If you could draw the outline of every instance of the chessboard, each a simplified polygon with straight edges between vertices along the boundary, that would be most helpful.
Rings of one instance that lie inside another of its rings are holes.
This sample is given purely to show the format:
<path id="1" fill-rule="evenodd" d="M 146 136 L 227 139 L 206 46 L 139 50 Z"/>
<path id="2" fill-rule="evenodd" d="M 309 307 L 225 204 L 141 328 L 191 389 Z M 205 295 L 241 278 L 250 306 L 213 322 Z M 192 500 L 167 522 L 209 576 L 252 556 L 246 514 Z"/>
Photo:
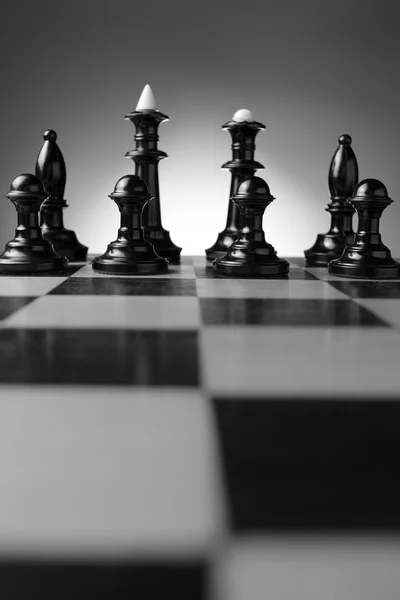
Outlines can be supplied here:
<path id="1" fill-rule="evenodd" d="M 1 462 L 0 527 L 0 588 L 6 600 L 124 599 L 225 600 L 332 600 L 399 599 L 400 591 L 400 281 L 353 280 L 329 275 L 326 269 L 306 268 L 302 259 L 290 258 L 289 278 L 263 279 L 219 279 L 203 257 L 185 257 L 164 276 L 108 276 L 93 271 L 90 262 L 70 264 L 66 273 L 40 276 L 0 276 L 0 458 Z"/>

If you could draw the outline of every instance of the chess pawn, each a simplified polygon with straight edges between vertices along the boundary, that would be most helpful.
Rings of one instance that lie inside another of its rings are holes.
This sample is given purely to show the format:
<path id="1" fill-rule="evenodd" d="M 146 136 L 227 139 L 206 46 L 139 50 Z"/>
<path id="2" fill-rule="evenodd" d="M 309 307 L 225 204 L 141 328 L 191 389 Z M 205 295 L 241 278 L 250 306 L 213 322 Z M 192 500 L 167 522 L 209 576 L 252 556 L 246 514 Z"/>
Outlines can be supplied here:
<path id="1" fill-rule="evenodd" d="M 56 251 L 72 261 L 85 261 L 87 254 L 88 248 L 79 242 L 74 231 L 65 229 L 63 222 L 63 211 L 68 205 L 64 198 L 64 193 L 66 181 L 66 169 L 63 156 L 56 142 L 57 138 L 56 132 L 50 129 L 43 133 L 44 143 L 39 153 L 36 164 L 36 174 L 43 182 L 50 197 L 43 204 L 41 210 L 41 227 L 44 238 L 52 242 Z"/>
<path id="2" fill-rule="evenodd" d="M 354 207 L 358 214 L 358 229 L 353 242 L 346 246 L 341 256 L 329 263 L 329 272 L 335 275 L 346 277 L 379 279 L 396 278 L 400 276 L 400 264 L 392 259 L 390 250 L 382 242 L 379 227 L 380 218 L 384 209 L 393 202 L 388 196 L 387 190 L 383 183 L 375 179 L 367 179 L 360 182 L 349 199 L 350 204 Z"/>
<path id="3" fill-rule="evenodd" d="M 44 273 L 64 270 L 68 265 L 68 260 L 64 257 L 59 256 L 55 251 L 51 243 L 43 238 L 39 222 L 39 212 L 42 204 L 48 196 L 41 180 L 33 174 L 21 174 L 12 181 L 10 191 L 6 195 L 12 202 L 17 210 L 18 222 L 14 239 L 7 243 L 3 252 L 0 256 L 0 273 Z"/>
<path id="4" fill-rule="evenodd" d="M 242 216 L 243 227 L 238 233 L 237 239 L 233 242 L 224 256 L 215 260 L 213 266 L 216 274 L 221 276 L 248 277 L 283 276 L 289 273 L 289 263 L 284 259 L 277 257 L 274 247 L 266 242 L 262 225 L 263 215 L 266 208 L 274 199 L 266 182 L 259 177 L 253 176 L 245 179 L 240 183 L 237 190 L 232 199 L 237 205 Z"/>
<path id="5" fill-rule="evenodd" d="M 329 231 L 325 234 L 318 234 L 315 244 L 309 249 L 304 252 L 307 266 L 327 266 L 331 260 L 340 257 L 346 245 L 350 244 L 354 238 L 354 232 L 352 228 L 352 218 L 355 210 L 347 201 L 358 182 L 358 166 L 356 158 L 351 146 L 352 140 L 350 135 L 344 134 L 338 138 L 339 145 L 332 159 L 329 170 L 328 185 L 330 193 L 331 201 L 325 210 L 331 214 L 331 225 Z"/>
<path id="6" fill-rule="evenodd" d="M 255 139 L 259 131 L 265 129 L 265 125 L 254 120 L 251 111 L 245 109 L 241 109 L 234 114 L 231 120 L 223 125 L 222 129 L 229 131 L 232 139 L 232 159 L 223 164 L 221 168 L 230 170 L 231 178 L 228 211 L 226 225 L 225 229 L 219 233 L 216 241 L 214 245 L 206 250 L 206 256 L 209 261 L 224 256 L 230 246 L 236 239 L 242 224 L 241 219 L 241 214 L 237 204 L 232 200 L 232 196 L 236 193 L 239 183 L 245 178 L 254 175 L 256 170 L 265 168 L 262 164 L 254 160 L 255 148 Z"/>
<path id="7" fill-rule="evenodd" d="M 164 273 L 168 271 L 168 261 L 156 254 L 154 247 L 145 237 L 142 227 L 142 212 L 144 207 L 152 198 L 144 180 L 135 175 L 126 175 L 117 181 L 114 191 L 109 196 L 117 205 L 121 214 L 121 225 L 118 231 L 117 239 L 109 244 L 105 253 L 101 256 L 94 258 L 92 265 L 94 270 L 110 274 L 129 275 L 133 274 L 142 275 Z"/>
<path id="8" fill-rule="evenodd" d="M 143 226 L 147 238 L 153 245 L 158 255 L 166 258 L 169 262 L 180 263 L 180 254 L 182 249 L 173 243 L 168 232 L 162 227 L 158 171 L 158 162 L 167 157 L 166 153 L 158 148 L 158 128 L 161 123 L 168 120 L 168 116 L 157 110 L 153 93 L 150 86 L 146 85 L 137 105 L 136 110 L 127 115 L 124 119 L 132 121 L 136 131 L 134 138 L 137 147 L 124 155 L 135 162 L 135 174 L 145 181 L 153 200 L 145 206 L 143 213 Z"/>

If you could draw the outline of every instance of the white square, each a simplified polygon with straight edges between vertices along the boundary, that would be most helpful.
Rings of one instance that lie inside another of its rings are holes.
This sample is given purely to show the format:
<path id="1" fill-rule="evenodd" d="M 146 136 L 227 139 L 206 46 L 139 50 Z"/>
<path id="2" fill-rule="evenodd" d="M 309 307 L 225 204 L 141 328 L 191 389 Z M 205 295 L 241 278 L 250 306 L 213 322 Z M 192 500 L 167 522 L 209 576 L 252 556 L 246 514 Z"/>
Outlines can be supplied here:
<path id="1" fill-rule="evenodd" d="M 197 297 L 167 296 L 122 296 L 78 295 L 74 296 L 64 295 L 51 295 L 38 298 L 26 306 L 20 309 L 1 323 L 1 327 L 6 328 L 64 328 L 131 329 L 142 329 L 163 330 L 174 329 L 198 329 L 200 322 L 200 316 L 199 303 Z"/>
<path id="2" fill-rule="evenodd" d="M 210 298 L 252 298 L 275 299 L 309 299 L 344 300 L 349 299 L 347 295 L 337 290 L 328 284 L 322 281 L 312 280 L 274 280 L 260 279 L 256 280 L 238 279 L 206 279 L 196 279 L 197 292 L 199 297 Z"/>
<path id="3" fill-rule="evenodd" d="M 357 278 L 345 277 L 336 275 L 329 273 L 328 268 L 318 267 L 306 267 L 306 271 L 310 273 L 319 279 L 325 281 L 367 281 L 374 281 L 374 278 Z M 391 281 L 390 279 L 386 281 Z"/>
<path id="4" fill-rule="evenodd" d="M 67 279 L 67 277 L 42 277 L 28 276 L 24 277 L 20 276 L 0 276 L 0 296 L 13 296 L 18 297 L 41 296 L 48 293 Z"/>
<path id="5" fill-rule="evenodd" d="M 224 598 L 231 600 L 259 600 L 267 598 L 273 600 L 373 600 L 381 598 L 385 600 L 397 600 L 400 596 L 400 540 L 398 536 L 386 538 L 370 536 L 364 536 L 360 539 L 347 536 L 338 537 L 325 535 L 318 538 L 302 536 L 298 537 L 262 537 L 257 539 L 244 538 L 239 542 L 234 542 L 231 549 L 221 559 L 220 571 L 218 575 L 218 587 Z"/>
<path id="6" fill-rule="evenodd" d="M 334 327 L 330 328 L 310 327 L 255 327 L 237 326 L 233 327 L 209 326 L 201 330 L 201 353 L 204 381 L 209 392 L 216 395 L 267 397 L 279 395 L 293 397 L 316 395 L 321 398 L 331 396 L 350 395 L 355 398 L 398 396 L 400 385 L 399 357 L 400 353 L 400 334 L 388 328 L 370 327 Z"/>
<path id="7" fill-rule="evenodd" d="M 377 315 L 386 322 L 396 327 L 400 327 L 400 299 L 387 298 L 375 298 L 371 299 L 357 298 L 352 299 L 360 305 L 366 308 Z"/>
<path id="8" fill-rule="evenodd" d="M 92 265 L 88 264 L 83 267 L 70 276 L 73 278 L 78 277 L 93 278 L 104 277 L 113 278 L 117 277 L 122 278 L 136 278 L 141 279 L 145 278 L 158 279 L 195 279 L 195 274 L 193 265 L 176 265 L 170 264 L 167 272 L 155 275 L 124 275 L 116 273 L 114 274 L 106 274 L 93 270 Z"/>
<path id="9" fill-rule="evenodd" d="M 0 553 L 31 553 L 48 556 L 104 555 L 113 557 L 164 553 L 168 556 L 198 554 L 211 546 L 221 527 L 221 501 L 218 477 L 218 458 L 211 413 L 206 399 L 192 389 L 157 389 L 126 387 L 75 387 L 39 386 L 21 387 L 0 386 Z"/>

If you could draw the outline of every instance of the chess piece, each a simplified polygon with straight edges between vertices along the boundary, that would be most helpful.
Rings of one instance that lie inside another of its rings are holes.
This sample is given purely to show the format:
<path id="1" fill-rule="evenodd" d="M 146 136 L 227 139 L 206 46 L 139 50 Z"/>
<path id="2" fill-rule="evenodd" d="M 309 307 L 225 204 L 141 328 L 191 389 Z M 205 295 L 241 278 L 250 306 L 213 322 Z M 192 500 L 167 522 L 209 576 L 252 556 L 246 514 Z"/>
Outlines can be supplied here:
<path id="1" fill-rule="evenodd" d="M 148 188 L 144 180 L 135 175 L 126 175 L 118 180 L 115 186 L 114 192 L 108 196 L 116 202 L 121 214 L 121 223 L 117 239 L 109 244 L 105 253 L 101 256 L 95 258 L 92 263 L 93 269 L 104 273 L 113 274 L 129 275 L 133 274 L 142 275 L 164 273 L 168 271 L 168 261 L 156 254 L 154 247 L 145 237 L 142 227 L 142 217 L 143 207 L 151 198 Z"/>
<path id="2" fill-rule="evenodd" d="M 395 278 L 400 276 L 400 264 L 392 259 L 390 251 L 382 242 L 379 230 L 379 223 L 383 210 L 393 202 L 388 196 L 387 190 L 383 183 L 375 179 L 366 179 L 359 183 L 349 201 L 358 213 L 359 222 L 358 229 L 353 242 L 345 248 L 341 256 L 329 263 L 329 272 L 335 275 L 347 277 L 380 279 Z"/>
<path id="3" fill-rule="evenodd" d="M 65 229 L 63 222 L 63 211 L 68 205 L 64 198 L 64 193 L 66 182 L 66 169 L 63 156 L 56 142 L 57 138 L 56 132 L 50 129 L 43 133 L 44 143 L 37 158 L 35 174 L 42 180 L 49 195 L 48 199 L 42 205 L 40 222 L 44 238 L 52 242 L 56 252 L 72 261 L 85 261 L 87 254 L 88 248 L 79 242 L 74 231 Z"/>
<path id="4" fill-rule="evenodd" d="M 259 177 L 253 176 L 244 179 L 239 185 L 236 193 L 231 197 L 241 211 L 243 227 L 238 233 L 237 239 L 233 242 L 224 256 L 215 260 L 213 264 L 216 275 L 239 277 L 281 276 L 289 274 L 289 263 L 284 259 L 277 257 L 274 247 L 266 242 L 262 225 L 263 215 L 266 208 L 274 199 L 266 182 Z"/>
<path id="5" fill-rule="evenodd" d="M 255 144 L 255 138 L 259 131 L 265 129 L 265 125 L 254 120 L 251 111 L 244 109 L 240 109 L 234 115 L 231 121 L 225 123 L 222 127 L 230 132 L 232 139 L 232 160 L 223 164 L 221 168 L 230 170 L 231 174 L 230 197 L 228 207 L 228 212 L 226 226 L 224 230 L 220 232 L 214 245 L 206 250 L 206 256 L 209 261 L 224 256 L 230 246 L 237 238 L 238 233 L 242 226 L 241 215 L 239 208 L 231 198 L 236 193 L 239 183 L 245 178 L 254 175 L 256 170 L 264 168 L 262 164 L 254 160 Z"/>
<path id="6" fill-rule="evenodd" d="M 171 241 L 169 232 L 162 228 L 158 171 L 158 162 L 168 156 L 165 152 L 158 149 L 158 126 L 164 121 L 168 120 L 167 116 L 155 108 L 155 100 L 150 86 L 146 85 L 142 93 L 135 111 L 129 114 L 125 118 L 134 124 L 136 131 L 134 138 L 136 143 L 136 148 L 126 153 L 125 157 L 133 159 L 135 166 L 135 174 L 143 179 L 147 184 L 150 193 L 153 199 L 150 203 L 145 206 L 143 213 L 143 226 L 146 236 L 153 245 L 158 255 L 167 258 L 169 262 L 180 263 L 180 254 L 182 249 L 177 246 Z"/>
<path id="7" fill-rule="evenodd" d="M 3 252 L 0 256 L 0 273 L 44 273 L 64 270 L 68 265 L 68 260 L 64 257 L 59 256 L 55 251 L 51 242 L 43 238 L 39 222 L 39 213 L 41 205 L 49 197 L 41 180 L 33 174 L 23 174 L 13 179 L 9 193 L 5 195 L 12 201 L 17 211 L 18 221 L 14 239 L 7 243 Z"/>
<path id="8" fill-rule="evenodd" d="M 325 234 L 318 234 L 315 244 L 309 249 L 304 252 L 307 266 L 326 267 L 330 261 L 340 256 L 346 245 L 351 244 L 355 236 L 352 227 L 352 220 L 355 209 L 346 201 L 352 193 L 358 181 L 358 167 L 356 158 L 351 146 L 352 138 L 345 133 L 338 138 L 339 145 L 332 159 L 329 170 L 328 185 L 331 197 L 331 201 L 325 210 L 331 214 L 331 225 L 329 231 Z"/>

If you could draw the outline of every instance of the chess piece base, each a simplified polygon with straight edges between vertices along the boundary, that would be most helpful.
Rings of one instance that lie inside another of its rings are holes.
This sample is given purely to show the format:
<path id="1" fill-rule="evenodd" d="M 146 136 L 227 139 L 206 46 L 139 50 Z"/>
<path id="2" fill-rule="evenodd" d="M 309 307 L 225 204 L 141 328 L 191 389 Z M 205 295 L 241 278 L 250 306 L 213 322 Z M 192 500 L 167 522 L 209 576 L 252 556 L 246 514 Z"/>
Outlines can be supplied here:
<path id="1" fill-rule="evenodd" d="M 3 274 L 7 273 L 12 274 L 48 273 L 62 271 L 67 268 L 69 261 L 63 256 L 58 256 L 54 253 L 45 249 L 41 253 L 28 248 L 7 247 L 7 245 L 5 250 L 0 256 L 0 273 Z"/>
<path id="2" fill-rule="evenodd" d="M 222 258 L 227 252 L 229 248 L 238 237 L 239 230 L 234 231 L 226 229 L 219 234 L 217 240 L 213 246 L 205 250 L 207 260 L 214 261 L 215 259 Z"/>
<path id="3" fill-rule="evenodd" d="M 240 262 L 236 260 L 220 259 L 215 260 L 213 264 L 214 271 L 217 276 L 228 277 L 250 277 L 248 278 L 257 277 L 286 276 L 289 272 L 289 262 L 276 256 L 273 261 L 267 262 L 250 262 L 246 261 Z"/>
<path id="4" fill-rule="evenodd" d="M 120 262 L 113 260 L 112 261 L 105 259 L 98 258 L 93 260 L 92 266 L 94 270 L 107 274 L 132 275 L 153 275 L 168 272 L 168 263 L 164 263 L 162 262 L 154 264 L 137 262 L 134 264 L 128 264 L 124 262 Z"/>
<path id="5" fill-rule="evenodd" d="M 169 232 L 163 229 L 152 229 L 144 227 L 146 238 L 153 246 L 157 255 L 167 260 L 171 263 L 176 264 L 180 264 L 180 256 L 182 249 L 174 244 L 171 239 Z"/>
<path id="6" fill-rule="evenodd" d="M 329 273 L 342 277 L 372 279 L 391 279 L 400 277 L 400 263 L 393 260 L 389 260 L 385 263 L 383 263 L 373 257 L 369 257 L 363 256 L 361 259 L 353 262 L 352 261 L 340 258 L 332 261 L 329 265 Z"/>
<path id="7" fill-rule="evenodd" d="M 129 248 L 121 248 L 119 244 L 117 246 L 110 244 L 105 254 L 95 258 L 92 262 L 92 268 L 96 271 L 108 274 L 133 275 L 153 275 L 168 272 L 168 261 L 155 253 L 150 244 L 139 252 L 137 247 Z"/>
<path id="8" fill-rule="evenodd" d="M 61 230 L 47 230 L 42 228 L 42 232 L 43 238 L 51 242 L 52 243 L 57 254 L 67 257 L 69 261 L 75 262 L 80 261 L 85 261 L 87 257 L 88 248 L 79 242 L 74 231 L 65 229 Z"/>
<path id="9" fill-rule="evenodd" d="M 346 245 L 353 242 L 354 237 L 354 233 L 350 239 L 346 239 L 345 235 L 335 234 L 318 234 L 315 244 L 309 249 L 304 252 L 307 266 L 323 267 L 327 267 L 331 260 L 337 259 L 341 256 Z"/>

